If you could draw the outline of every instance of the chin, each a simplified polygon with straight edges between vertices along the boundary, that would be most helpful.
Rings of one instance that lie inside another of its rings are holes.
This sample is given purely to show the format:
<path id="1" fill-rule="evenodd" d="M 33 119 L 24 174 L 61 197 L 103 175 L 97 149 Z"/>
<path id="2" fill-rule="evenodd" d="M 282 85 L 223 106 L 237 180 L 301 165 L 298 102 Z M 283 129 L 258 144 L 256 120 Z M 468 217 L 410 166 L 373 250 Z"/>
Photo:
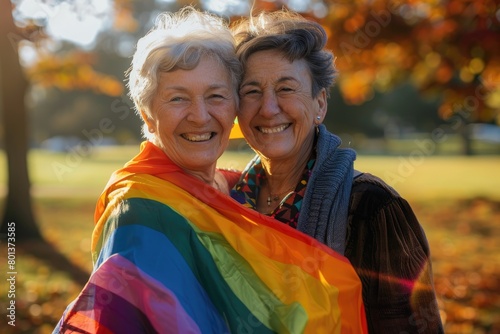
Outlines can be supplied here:
<path id="1" fill-rule="evenodd" d="M 213 153 L 208 155 L 204 154 L 199 155 L 195 154 L 191 155 L 189 160 L 190 160 L 191 165 L 196 165 L 200 167 L 209 167 L 216 163 L 221 154 L 220 154 Z"/>
<path id="2" fill-rule="evenodd" d="M 272 147 L 267 146 L 260 150 L 255 150 L 261 155 L 271 159 L 279 159 L 284 157 L 289 154 L 289 150 L 282 149 L 279 147 Z"/>

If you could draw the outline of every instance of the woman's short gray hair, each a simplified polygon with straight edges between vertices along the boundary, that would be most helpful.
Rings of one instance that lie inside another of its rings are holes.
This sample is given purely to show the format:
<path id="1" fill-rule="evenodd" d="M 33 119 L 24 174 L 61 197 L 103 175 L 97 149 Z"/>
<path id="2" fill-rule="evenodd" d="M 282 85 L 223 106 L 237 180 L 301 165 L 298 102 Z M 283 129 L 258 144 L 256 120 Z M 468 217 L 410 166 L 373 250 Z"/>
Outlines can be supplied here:
<path id="1" fill-rule="evenodd" d="M 151 118 L 151 104 L 157 89 L 159 73 L 172 71 L 178 69 L 194 69 L 202 56 L 209 56 L 218 61 L 228 70 L 236 93 L 242 73 L 241 66 L 235 54 L 235 42 L 227 23 L 221 18 L 209 13 L 198 11 L 189 5 L 176 13 L 166 12 L 159 15 L 155 25 L 147 34 L 138 41 L 137 46 L 128 75 L 128 82 L 129 94 L 133 101 L 137 112 L 143 111 Z"/>
<path id="2" fill-rule="evenodd" d="M 319 23 L 308 20 L 296 13 L 285 10 L 271 12 L 264 12 L 238 22 L 232 29 L 237 43 L 237 54 L 244 67 L 250 55 L 259 51 L 270 50 L 276 50 L 283 53 L 284 57 L 291 61 L 303 59 L 307 62 L 312 77 L 312 95 L 316 96 L 324 87 L 328 97 L 330 89 L 333 84 L 338 73 L 335 66 L 333 53 L 325 48 L 327 37 L 325 30 Z"/>

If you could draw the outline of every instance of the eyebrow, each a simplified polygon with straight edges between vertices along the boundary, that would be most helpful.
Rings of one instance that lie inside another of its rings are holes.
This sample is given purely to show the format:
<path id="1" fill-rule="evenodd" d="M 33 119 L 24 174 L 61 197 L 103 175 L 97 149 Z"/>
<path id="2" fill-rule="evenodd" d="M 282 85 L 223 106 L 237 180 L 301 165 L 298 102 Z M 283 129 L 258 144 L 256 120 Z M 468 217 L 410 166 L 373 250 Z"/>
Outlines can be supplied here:
<path id="1" fill-rule="evenodd" d="M 297 79 L 293 77 L 288 76 L 286 77 L 282 77 L 276 82 L 279 83 L 286 81 L 298 81 Z"/>
<path id="2" fill-rule="evenodd" d="M 281 83 L 287 81 L 293 81 L 297 82 L 299 81 L 295 78 L 290 76 L 284 76 L 286 77 L 281 77 L 275 82 L 277 83 Z M 241 87 L 250 86 L 258 86 L 259 84 L 259 82 L 255 81 L 249 81 L 251 82 L 246 82 L 241 85 Z"/>
<path id="3" fill-rule="evenodd" d="M 184 86 L 181 86 L 176 85 L 172 86 L 167 86 L 162 89 L 165 90 L 170 90 L 185 91 L 189 90 L 189 88 Z M 229 85 L 217 84 L 213 84 L 208 86 L 208 90 L 221 89 L 231 89 L 231 86 Z"/>

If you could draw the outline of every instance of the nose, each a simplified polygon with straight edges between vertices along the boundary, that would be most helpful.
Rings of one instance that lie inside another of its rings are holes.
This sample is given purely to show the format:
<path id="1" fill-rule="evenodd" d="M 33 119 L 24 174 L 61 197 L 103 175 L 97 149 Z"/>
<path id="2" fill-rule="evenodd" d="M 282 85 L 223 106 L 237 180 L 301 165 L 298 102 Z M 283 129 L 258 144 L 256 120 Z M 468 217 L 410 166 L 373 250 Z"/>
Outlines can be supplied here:
<path id="1" fill-rule="evenodd" d="M 204 124 L 210 121 L 211 116 L 209 111 L 209 107 L 204 100 L 200 100 L 202 101 L 195 101 L 191 106 L 188 113 L 187 118 L 188 121 L 198 124 Z"/>
<path id="2" fill-rule="evenodd" d="M 262 98 L 262 103 L 260 109 L 260 114 L 265 117 L 272 117 L 280 112 L 280 109 L 278 101 L 276 95 L 272 92 L 264 92 Z"/>

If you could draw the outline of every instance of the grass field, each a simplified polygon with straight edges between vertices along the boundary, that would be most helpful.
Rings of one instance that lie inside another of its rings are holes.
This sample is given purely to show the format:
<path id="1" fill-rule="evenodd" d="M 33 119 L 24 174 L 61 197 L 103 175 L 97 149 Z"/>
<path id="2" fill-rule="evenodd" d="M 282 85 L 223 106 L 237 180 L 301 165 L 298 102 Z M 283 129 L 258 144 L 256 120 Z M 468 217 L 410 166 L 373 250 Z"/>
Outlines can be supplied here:
<path id="1" fill-rule="evenodd" d="M 377 175 L 393 186 L 410 202 L 427 234 L 431 248 L 435 280 L 443 321 L 446 325 L 446 333 L 500 333 L 500 250 L 498 241 L 500 237 L 500 178 L 496 175 L 500 162 L 500 156 L 461 157 L 429 156 L 411 154 L 388 157 L 370 156 L 359 156 L 355 165 L 357 169 Z M 110 174 L 137 152 L 137 147 L 120 147 L 95 150 L 84 156 L 67 153 L 52 153 L 41 151 L 32 151 L 29 156 L 30 173 L 33 184 L 34 209 L 44 236 L 58 251 L 66 256 L 75 268 L 71 271 L 64 266 L 64 261 L 43 255 L 47 252 L 38 244 L 17 245 L 17 263 L 16 300 L 17 306 L 16 327 L 7 326 L 4 318 L 0 320 L 0 333 L 50 333 L 65 307 L 81 289 L 82 279 L 91 269 L 89 247 L 94 205 Z M 242 169 L 253 154 L 246 150 L 227 152 L 220 160 L 220 167 Z M 0 199 L 5 191 L 5 158 L 0 154 Z M 0 309 L 5 310 L 7 297 L 2 287 L 0 298 Z M 6 247 L 1 247 L 1 258 L 6 259 Z M 0 267 L 5 272 L 3 262 Z"/>
<path id="2" fill-rule="evenodd" d="M 482 196 L 500 200 L 500 178 L 495 175 L 500 163 L 500 156 L 474 156 L 470 157 L 454 156 L 429 156 L 414 154 L 394 156 L 358 156 L 354 166 L 359 170 L 374 174 L 382 178 L 408 199 L 419 199 L 466 198 Z M 33 182 L 34 196 L 55 196 L 68 192 L 76 197 L 97 196 L 106 183 L 111 173 L 139 151 L 137 146 L 97 148 L 85 156 L 72 153 L 57 153 L 38 150 L 31 151 L 29 155 L 30 176 Z M 243 169 L 253 153 L 246 149 L 231 151 L 224 154 L 219 161 L 219 166 L 226 168 Z M 0 196 L 5 189 L 5 157 L 0 153 Z"/>

